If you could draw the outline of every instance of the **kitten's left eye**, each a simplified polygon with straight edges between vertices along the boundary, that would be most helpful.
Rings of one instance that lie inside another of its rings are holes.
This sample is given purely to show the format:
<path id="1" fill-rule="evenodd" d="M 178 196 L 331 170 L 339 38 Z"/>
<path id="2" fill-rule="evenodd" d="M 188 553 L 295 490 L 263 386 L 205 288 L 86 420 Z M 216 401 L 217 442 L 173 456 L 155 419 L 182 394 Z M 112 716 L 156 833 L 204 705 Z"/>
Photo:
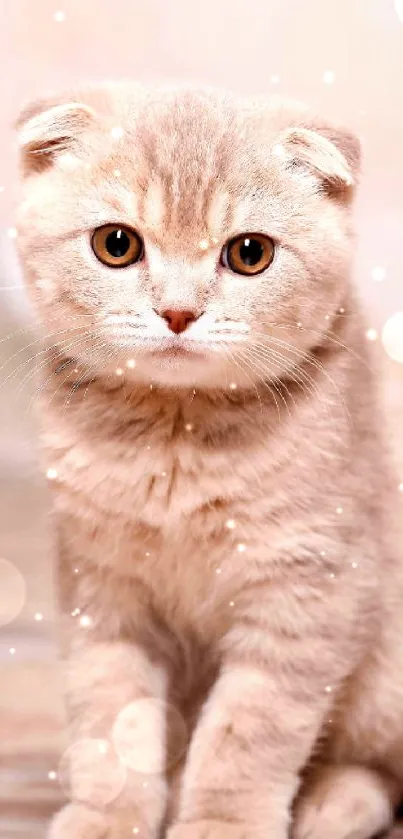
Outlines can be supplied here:
<path id="1" fill-rule="evenodd" d="M 269 267 L 274 257 L 275 248 L 274 243 L 269 237 L 259 233 L 243 234 L 232 239 L 223 249 L 221 256 L 221 261 L 224 266 L 239 274 L 248 275 L 255 275 L 260 273 Z"/>
<path id="2" fill-rule="evenodd" d="M 143 241 L 137 233 L 130 227 L 110 224 L 101 226 L 94 231 L 91 241 L 92 249 L 99 260 L 110 267 L 120 268 L 125 267 L 138 261 L 142 258 L 144 249 Z"/>

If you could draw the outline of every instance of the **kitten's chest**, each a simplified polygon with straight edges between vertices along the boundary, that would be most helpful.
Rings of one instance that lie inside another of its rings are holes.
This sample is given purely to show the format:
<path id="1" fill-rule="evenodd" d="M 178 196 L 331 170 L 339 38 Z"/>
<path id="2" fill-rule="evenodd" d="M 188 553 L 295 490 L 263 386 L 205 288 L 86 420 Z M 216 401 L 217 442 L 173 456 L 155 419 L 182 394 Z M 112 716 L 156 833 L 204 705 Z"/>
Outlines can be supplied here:
<path id="1" fill-rule="evenodd" d="M 132 440 L 125 444 L 115 438 L 98 440 L 74 432 L 70 425 L 47 431 L 48 466 L 58 475 L 53 481 L 56 508 L 69 525 L 74 554 L 120 574 L 140 578 L 153 593 L 154 600 L 169 622 L 199 627 L 204 638 L 219 631 L 218 623 L 225 622 L 231 609 L 232 591 L 225 570 L 232 555 L 239 566 L 243 557 L 238 549 L 246 540 L 246 518 L 242 527 L 238 519 L 240 507 L 245 505 L 246 486 L 245 481 L 246 464 L 239 463 L 219 449 L 200 449 L 190 428 L 176 439 L 164 440 L 151 432 L 143 434 L 141 441 Z"/>
<path id="2" fill-rule="evenodd" d="M 230 506 L 232 500 L 243 496 L 250 480 L 250 448 L 244 452 L 220 443 L 205 433 L 211 423 L 208 413 L 194 416 L 191 410 L 158 403 L 153 407 L 138 405 L 136 411 L 124 413 L 122 404 L 110 404 L 106 397 L 100 406 L 90 392 L 87 399 L 82 398 L 75 411 L 59 412 L 57 404 L 55 411 L 45 417 L 45 443 L 48 454 L 48 466 L 56 476 L 55 484 L 72 508 L 81 506 L 81 513 L 96 521 L 115 521 L 115 532 L 135 526 L 148 531 L 149 539 L 161 537 L 182 542 L 193 517 L 197 518 L 200 526 L 216 519 L 213 511 Z"/>
<path id="3" fill-rule="evenodd" d="M 206 513 L 222 507 L 224 495 L 228 501 L 239 496 L 243 489 L 242 468 L 234 470 L 234 459 L 217 452 L 200 451 L 189 439 L 167 444 L 153 441 L 152 434 L 139 444 L 134 443 L 127 447 L 117 445 L 115 441 L 105 442 L 99 445 L 92 441 L 78 439 L 65 445 L 58 434 L 58 440 L 48 438 L 48 466 L 55 476 L 55 485 L 67 497 L 70 493 L 77 503 L 81 502 L 94 519 L 111 518 L 123 528 L 133 525 L 181 542 L 183 537 L 182 528 L 186 529 L 192 516 L 207 522 Z"/>

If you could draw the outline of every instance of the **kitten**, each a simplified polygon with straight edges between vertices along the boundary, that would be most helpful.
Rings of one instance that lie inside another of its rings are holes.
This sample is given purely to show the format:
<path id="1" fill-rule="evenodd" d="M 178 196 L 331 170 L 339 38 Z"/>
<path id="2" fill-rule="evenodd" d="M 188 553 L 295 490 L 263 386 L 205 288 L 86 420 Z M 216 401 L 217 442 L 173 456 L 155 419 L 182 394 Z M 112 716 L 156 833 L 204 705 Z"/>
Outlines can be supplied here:
<path id="1" fill-rule="evenodd" d="M 72 744 L 63 759 L 72 801 L 52 821 L 50 839 L 123 839 L 135 834 L 152 839 L 168 828 L 169 839 L 285 839 L 291 830 L 294 839 L 366 839 L 389 826 L 403 779 L 402 572 L 395 550 L 394 499 L 381 439 L 376 395 L 359 310 L 349 281 L 353 249 L 352 203 L 359 170 L 359 141 L 290 103 L 241 100 L 209 91 L 150 89 L 124 82 L 85 89 L 26 109 L 19 121 L 24 197 L 18 216 L 19 248 L 29 289 L 46 331 L 41 397 L 44 438 L 53 490 L 63 635 L 68 654 L 66 688 Z"/>

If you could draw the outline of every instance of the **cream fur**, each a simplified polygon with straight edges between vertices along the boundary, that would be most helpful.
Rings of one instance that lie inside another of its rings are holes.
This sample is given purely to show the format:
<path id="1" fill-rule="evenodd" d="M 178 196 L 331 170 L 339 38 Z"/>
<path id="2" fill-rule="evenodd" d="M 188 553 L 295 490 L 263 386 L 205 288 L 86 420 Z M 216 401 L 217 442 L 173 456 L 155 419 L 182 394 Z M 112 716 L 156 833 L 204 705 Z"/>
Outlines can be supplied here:
<path id="1" fill-rule="evenodd" d="M 51 839 L 122 839 L 135 833 L 153 839 L 168 825 L 170 839 L 286 839 L 290 828 L 295 839 L 366 839 L 389 825 L 403 778 L 402 569 L 399 555 L 394 491 L 381 438 L 376 392 L 360 312 L 349 282 L 353 239 L 351 207 L 359 166 L 359 144 L 349 133 L 327 126 L 300 107 L 281 102 L 245 101 L 209 91 L 146 89 L 129 83 L 89 88 L 29 108 L 19 120 L 25 196 L 18 216 L 19 245 L 27 282 L 47 334 L 41 405 L 48 466 L 58 473 L 53 481 L 63 639 L 68 657 L 66 684 L 73 748 L 68 757 L 72 803 L 53 820 Z M 127 223 L 142 232 L 147 260 L 122 271 L 99 264 L 89 248 L 91 230 L 106 222 Z M 278 245 L 271 268 L 255 278 L 236 276 L 218 264 L 224 242 L 241 231 L 268 233 Z M 169 331 L 155 309 L 191 308 L 201 317 L 176 341 L 200 352 L 179 357 L 152 355 L 151 339 L 166 347 Z"/>

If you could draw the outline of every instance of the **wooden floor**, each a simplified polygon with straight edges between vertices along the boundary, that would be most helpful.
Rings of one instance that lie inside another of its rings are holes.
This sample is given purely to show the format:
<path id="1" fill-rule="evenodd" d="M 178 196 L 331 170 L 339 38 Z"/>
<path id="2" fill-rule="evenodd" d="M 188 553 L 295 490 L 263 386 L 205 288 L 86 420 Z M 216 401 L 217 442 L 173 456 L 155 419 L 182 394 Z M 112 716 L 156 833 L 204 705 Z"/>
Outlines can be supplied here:
<path id="1" fill-rule="evenodd" d="M 48 819 L 63 800 L 57 776 L 60 755 L 65 747 L 62 690 L 63 675 L 58 659 L 55 638 L 52 575 L 52 543 L 48 519 L 49 498 L 36 453 L 36 431 L 32 416 L 1 391 L 0 398 L 0 555 L 19 569 L 26 583 L 26 598 L 22 609 L 16 618 L 0 629 L 0 839 L 44 839 Z M 403 366 L 395 365 L 388 368 L 387 387 L 388 416 L 393 419 L 392 430 L 395 434 L 399 473 L 403 481 Z M 0 611 L 8 596 L 0 582 Z M 403 823 L 392 835 L 403 839 Z"/>

